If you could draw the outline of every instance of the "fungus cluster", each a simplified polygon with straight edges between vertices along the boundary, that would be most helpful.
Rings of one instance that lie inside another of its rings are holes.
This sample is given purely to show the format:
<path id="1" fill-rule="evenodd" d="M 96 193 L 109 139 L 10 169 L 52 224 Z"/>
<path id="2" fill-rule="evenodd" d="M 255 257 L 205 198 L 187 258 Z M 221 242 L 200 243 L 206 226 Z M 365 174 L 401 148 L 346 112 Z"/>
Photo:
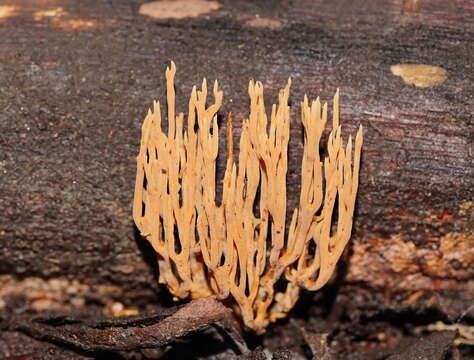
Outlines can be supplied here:
<path id="1" fill-rule="evenodd" d="M 227 157 L 221 204 L 216 203 L 216 162 L 219 150 L 217 113 L 222 103 L 223 95 L 216 81 L 213 89 L 214 103 L 207 107 L 207 83 L 203 81 L 201 90 L 192 89 L 186 121 L 183 113 L 175 114 L 174 78 L 177 67 L 173 64 L 166 70 L 167 88 L 167 134 L 162 131 L 160 102 L 154 102 L 154 109 L 149 111 L 143 123 L 140 150 L 138 157 L 133 214 L 135 222 L 142 235 L 149 240 L 157 254 L 160 281 L 178 298 L 197 298 L 213 295 L 230 301 L 246 326 L 260 333 L 269 323 L 286 316 L 297 300 L 301 289 L 318 290 L 328 282 L 350 238 L 357 190 L 362 140 L 362 127 L 358 131 L 353 145 L 351 136 L 344 146 L 339 123 L 339 94 L 335 94 L 331 133 L 327 141 L 327 157 L 321 158 L 319 145 L 327 120 L 327 104 L 321 105 L 319 98 L 309 103 L 306 95 L 301 105 L 301 113 L 304 130 L 304 146 L 301 168 L 301 189 L 298 208 L 294 209 L 286 232 L 287 196 L 286 192 L 287 154 L 290 135 L 290 108 L 288 102 L 291 81 L 280 91 L 278 104 L 272 106 L 269 122 L 265 109 L 262 83 L 251 80 L 249 84 L 250 113 L 243 123 L 237 164 L 233 161 L 232 122 L 227 118 Z"/>

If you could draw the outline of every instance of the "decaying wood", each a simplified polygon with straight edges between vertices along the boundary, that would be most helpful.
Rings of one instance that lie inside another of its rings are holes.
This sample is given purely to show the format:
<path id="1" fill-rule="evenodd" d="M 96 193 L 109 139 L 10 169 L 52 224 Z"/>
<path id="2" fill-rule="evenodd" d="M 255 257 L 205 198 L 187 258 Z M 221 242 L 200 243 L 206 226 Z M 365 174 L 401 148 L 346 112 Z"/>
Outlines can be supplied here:
<path id="1" fill-rule="evenodd" d="M 456 331 L 444 331 L 442 332 L 438 332 L 412 342 L 411 344 L 403 344 L 404 348 L 397 353 L 387 357 L 387 360 L 396 360 L 427 359 L 440 360 L 445 359 L 447 354 L 451 347 L 456 335 Z"/>
<path id="2" fill-rule="evenodd" d="M 19 277 L 67 277 L 88 285 L 113 283 L 123 290 L 122 302 L 154 298 L 149 290 L 156 281 L 149 268 L 156 263 L 151 252 L 135 233 L 131 215 L 135 166 L 142 119 L 151 99 L 163 96 L 162 69 L 173 58 L 186 78 L 175 88 L 178 94 L 188 95 L 192 85 L 202 78 L 219 79 L 227 101 L 221 115 L 233 111 L 235 140 L 241 131 L 240 123 L 248 114 L 248 99 L 242 87 L 253 77 L 262 80 L 267 95 L 275 94 L 290 75 L 293 79 L 292 112 L 299 113 L 297 101 L 305 93 L 328 101 L 336 88 L 341 87 L 341 121 L 345 133 L 353 133 L 360 122 L 366 130 L 352 246 L 346 258 L 339 298 L 349 305 L 366 309 L 368 303 L 380 306 L 434 307 L 455 319 L 469 307 L 474 294 L 473 236 L 474 210 L 474 138 L 473 109 L 474 77 L 472 65 L 474 27 L 471 1 L 321 1 L 305 0 L 296 2 L 263 2 L 222 1 L 223 6 L 206 17 L 175 21 L 147 19 L 138 15 L 134 8 L 119 1 L 113 7 L 107 2 L 82 3 L 68 10 L 72 16 L 93 21 L 96 26 L 73 30 L 56 25 L 71 18 L 35 20 L 34 11 L 17 9 L 16 16 L 0 19 L 0 208 L 2 212 L 0 219 L 0 272 Z M 445 81 L 425 89 L 410 85 L 390 71 L 392 65 L 413 63 L 439 66 L 447 72 Z M 296 122 L 291 124 L 292 140 L 288 163 L 288 208 L 295 208 L 298 201 L 302 130 Z M 279 28 L 254 28 L 247 24 L 257 15 L 278 20 L 284 25 Z M 224 174 L 225 156 L 218 159 L 217 173 Z M 183 112 L 188 105 L 181 101 L 176 107 Z"/>
<path id="3" fill-rule="evenodd" d="M 213 297 L 197 299 L 184 306 L 177 308 L 171 308 L 157 314 L 145 314 L 129 317 L 104 319 L 88 321 L 73 318 L 67 315 L 44 314 L 32 316 L 23 315 L 13 315 L 0 324 L 3 331 L 19 331 L 39 340 L 55 344 L 88 354 L 110 352 L 130 351 L 144 349 L 157 348 L 176 340 L 192 332 L 196 332 L 214 326 L 218 326 L 227 331 L 236 348 L 242 353 L 247 351 L 245 344 L 238 332 L 233 326 L 231 311 Z"/>

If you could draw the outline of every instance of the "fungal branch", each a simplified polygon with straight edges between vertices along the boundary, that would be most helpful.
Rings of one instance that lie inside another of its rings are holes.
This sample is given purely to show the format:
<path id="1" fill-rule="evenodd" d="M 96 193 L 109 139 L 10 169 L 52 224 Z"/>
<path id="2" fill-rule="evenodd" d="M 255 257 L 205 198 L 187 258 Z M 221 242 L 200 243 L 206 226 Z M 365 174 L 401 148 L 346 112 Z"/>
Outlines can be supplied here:
<path id="1" fill-rule="evenodd" d="M 306 95 L 300 107 L 304 132 L 300 202 L 298 208 L 293 210 L 288 231 L 286 235 L 286 177 L 288 166 L 288 146 L 290 138 L 290 108 L 288 103 L 291 81 L 280 91 L 278 103 L 272 106 L 269 122 L 265 109 L 262 83 L 251 80 L 249 84 L 250 114 L 243 122 L 239 146 L 238 165 L 233 161 L 232 122 L 230 115 L 227 122 L 227 157 L 221 205 L 216 204 L 216 163 L 219 150 L 217 113 L 222 103 L 223 94 L 215 81 L 213 89 L 214 103 L 207 107 L 207 83 L 204 78 L 201 89 L 192 88 L 185 129 L 184 113 L 175 114 L 174 78 L 176 71 L 175 63 L 166 69 L 168 129 L 166 134 L 162 131 L 160 102 L 155 102 L 153 111 L 149 110 L 142 127 L 142 135 L 138 157 L 133 214 L 135 222 L 142 235 L 149 240 L 157 254 L 159 269 L 159 281 L 166 285 L 176 298 L 196 298 L 215 295 L 221 299 L 231 299 L 245 326 L 262 333 L 269 323 L 286 316 L 298 299 L 300 289 L 318 290 L 328 282 L 350 238 L 358 181 L 362 140 L 362 127 L 358 131 L 353 145 L 351 136 L 344 147 L 339 122 L 339 91 L 334 98 L 332 128 L 327 143 L 327 157 L 320 158 L 320 143 L 327 121 L 327 104 L 321 105 L 319 98 L 309 104 Z M 275 291 L 277 283 L 285 286 L 282 291 Z"/>

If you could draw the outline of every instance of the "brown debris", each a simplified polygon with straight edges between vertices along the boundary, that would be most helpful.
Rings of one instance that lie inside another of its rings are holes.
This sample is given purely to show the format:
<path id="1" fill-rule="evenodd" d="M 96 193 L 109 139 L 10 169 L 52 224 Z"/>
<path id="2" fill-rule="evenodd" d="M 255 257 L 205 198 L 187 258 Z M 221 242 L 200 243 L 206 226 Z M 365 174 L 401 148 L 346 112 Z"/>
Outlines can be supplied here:
<path id="1" fill-rule="evenodd" d="M 456 337 L 456 331 L 444 331 L 442 332 L 434 333 L 425 337 L 412 341 L 411 345 L 404 344 L 400 346 L 400 350 L 395 354 L 388 357 L 387 360 L 443 360 L 450 349 Z"/>
<path id="2" fill-rule="evenodd" d="M 354 252 L 351 261 L 348 277 L 351 281 L 370 281 L 377 286 L 393 288 L 399 291 L 406 290 L 411 291 L 449 289 L 456 287 L 467 289 L 468 283 L 473 283 L 474 271 L 474 234 L 452 232 L 440 237 L 434 244 L 440 245 L 430 247 L 426 246 L 420 247 L 413 242 L 404 240 L 401 235 L 396 235 L 389 239 L 371 239 L 364 243 L 355 243 L 353 247 Z M 387 275 L 381 277 L 382 272 Z"/>
<path id="3" fill-rule="evenodd" d="M 0 275 L 0 309 L 7 308 L 17 308 L 21 306 L 28 310 L 37 311 L 53 310 L 63 312 L 69 312 L 84 308 L 87 302 L 92 302 L 100 305 L 104 307 L 104 315 L 111 315 L 116 313 L 112 309 L 113 304 L 117 304 L 117 299 L 132 298 L 132 294 L 119 287 L 111 285 L 97 285 L 93 286 L 74 280 L 70 280 L 66 278 L 52 278 L 47 280 L 35 277 L 27 277 L 23 279 L 18 279 L 10 275 Z M 122 304 L 122 308 L 117 312 L 124 311 L 126 312 L 132 309 L 124 309 Z"/>
<path id="4" fill-rule="evenodd" d="M 119 318 L 108 318 L 92 321 L 84 321 L 67 316 L 61 315 L 11 316 L 2 327 L 9 331 L 19 331 L 39 340 L 73 348 L 86 353 L 103 352 L 129 351 L 141 349 L 156 348 L 182 337 L 189 333 L 201 330 L 215 324 L 232 333 L 231 338 L 239 340 L 239 347 L 245 349 L 243 340 L 239 339 L 238 333 L 233 327 L 230 310 L 223 306 L 221 302 L 212 297 L 194 300 L 187 305 L 164 311 L 160 313 L 148 314 Z"/>
<path id="5" fill-rule="evenodd" d="M 334 355 L 328 344 L 328 333 L 316 333 L 308 331 L 303 328 L 302 330 L 304 338 L 310 349 L 314 359 L 325 360 L 331 360 L 336 359 Z"/>
<path id="6" fill-rule="evenodd" d="M 415 329 L 415 332 L 418 333 L 423 331 L 427 331 L 431 332 L 436 331 L 456 331 L 458 335 L 454 343 L 456 345 L 464 344 L 474 346 L 474 326 L 470 325 L 466 325 L 458 323 L 450 324 L 446 324 L 441 321 L 438 321 L 435 323 L 424 326 L 421 326 Z M 474 310 L 474 304 L 470 309 Z"/>

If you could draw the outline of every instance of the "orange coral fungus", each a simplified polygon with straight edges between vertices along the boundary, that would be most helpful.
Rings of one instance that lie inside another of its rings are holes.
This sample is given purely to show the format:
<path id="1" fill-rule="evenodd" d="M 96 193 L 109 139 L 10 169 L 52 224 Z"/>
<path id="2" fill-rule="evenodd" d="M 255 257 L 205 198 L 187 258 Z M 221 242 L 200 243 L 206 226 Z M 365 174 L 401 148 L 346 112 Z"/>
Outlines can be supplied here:
<path id="1" fill-rule="evenodd" d="M 137 173 L 133 214 L 135 221 L 142 235 L 150 241 L 158 256 L 159 278 L 177 298 L 213 296 L 233 299 L 234 307 L 246 326 L 261 333 L 269 323 L 285 316 L 298 299 L 300 289 L 316 290 L 327 284 L 350 237 L 357 189 L 362 139 L 362 128 L 357 132 L 353 153 L 351 136 L 345 147 L 342 141 L 338 107 L 339 95 L 335 94 L 332 127 L 327 144 L 327 156 L 321 160 L 319 145 L 327 121 L 327 104 L 321 105 L 319 99 L 309 103 L 306 95 L 301 105 L 304 130 L 304 150 L 301 168 L 301 189 L 299 207 L 293 210 L 288 231 L 285 235 L 287 153 L 290 134 L 290 108 L 288 104 L 290 82 L 280 91 L 278 104 L 272 107 L 269 126 L 264 104 L 262 83 L 251 80 L 249 85 L 250 113 L 242 127 L 238 165 L 232 159 L 232 125 L 228 120 L 227 142 L 227 163 L 223 183 L 223 197 L 220 206 L 216 202 L 216 161 L 218 153 L 218 131 L 217 114 L 222 102 L 223 94 L 216 81 L 213 89 L 214 103 L 206 107 L 207 85 L 204 79 L 201 90 L 193 89 L 190 98 L 186 126 L 183 113 L 175 114 L 174 78 L 176 68 L 173 62 L 166 72 L 167 88 L 168 132 L 162 132 L 160 102 L 155 102 L 153 111 L 149 111 L 143 124 L 140 151 L 137 160 Z M 284 287 L 277 291 L 274 285 L 278 282 Z"/>

